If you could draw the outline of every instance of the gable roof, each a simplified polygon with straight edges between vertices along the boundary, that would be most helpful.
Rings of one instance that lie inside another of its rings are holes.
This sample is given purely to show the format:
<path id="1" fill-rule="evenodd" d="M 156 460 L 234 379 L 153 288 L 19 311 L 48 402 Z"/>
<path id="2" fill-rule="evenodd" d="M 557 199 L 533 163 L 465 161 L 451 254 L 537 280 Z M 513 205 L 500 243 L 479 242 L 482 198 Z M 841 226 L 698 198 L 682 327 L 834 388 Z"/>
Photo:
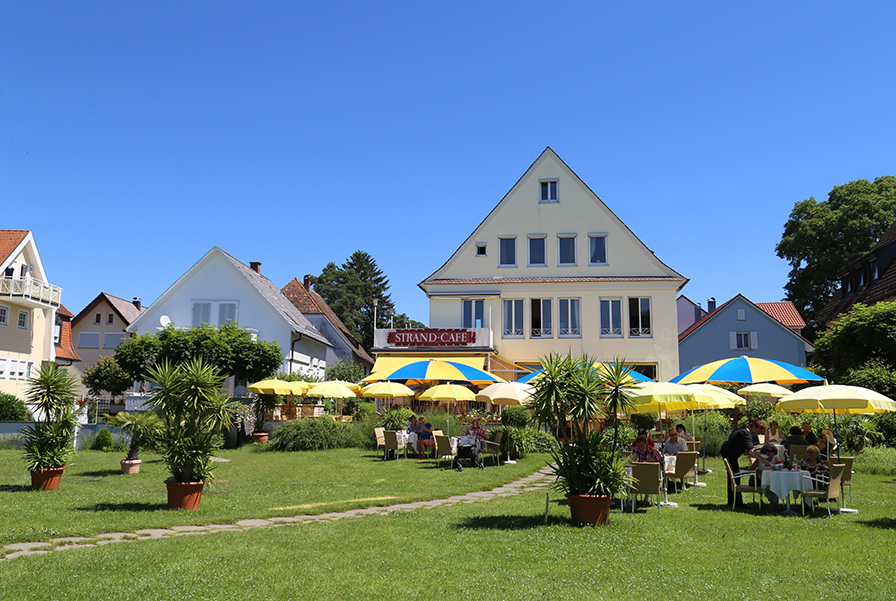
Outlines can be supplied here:
<path id="1" fill-rule="evenodd" d="M 26 230 L 0 230 L 0 264 L 5 263 L 24 240 L 30 231 Z"/>
<path id="2" fill-rule="evenodd" d="M 67 308 L 60 304 L 56 311 L 57 315 L 63 317 L 60 329 L 60 337 L 59 341 L 55 346 L 55 354 L 57 359 L 63 359 L 71 361 L 81 361 L 80 357 L 77 353 L 73 345 L 72 334 L 72 324 L 71 319 L 73 315 Z"/>
<path id="3" fill-rule="evenodd" d="M 636 246 L 641 248 L 644 254 L 663 275 L 655 278 L 681 281 L 679 289 L 687 283 L 687 279 L 660 260 L 634 233 L 556 153 L 549 145 L 529 167 L 505 195 L 445 262 L 445 263 L 418 285 L 425 293 L 425 286 L 435 284 L 480 283 L 479 278 L 469 281 L 463 278 L 441 278 L 440 275 L 450 268 L 460 256 L 463 249 L 467 248 L 476 235 L 495 217 L 500 210 L 509 204 L 510 200 L 520 189 L 524 181 L 543 163 L 548 160 L 553 160 L 566 175 L 583 190 L 617 227 L 628 234 Z M 485 278 L 502 283 L 531 283 L 540 282 L 541 278 Z M 619 281 L 621 280 L 587 279 L 576 280 L 574 276 L 570 278 L 562 277 L 547 278 L 550 282 L 565 283 L 572 281 Z"/>
<path id="4" fill-rule="evenodd" d="M 813 344 L 801 335 L 793 330 L 792 327 L 780 319 L 774 314 L 764 309 L 759 305 L 779 305 L 779 302 L 763 303 L 754 303 L 741 294 L 738 294 L 728 301 L 717 307 L 715 311 L 709 313 L 689 327 L 679 335 L 679 343 L 683 342 L 682 341 L 720 313 L 723 309 L 737 299 L 741 299 L 758 310 L 762 314 L 766 315 L 774 321 L 802 340 L 809 347 L 814 348 Z M 779 307 L 775 309 L 782 313 L 789 313 L 789 311 Z M 794 313 L 799 317 L 794 306 L 788 301 L 783 301 L 791 305 Z M 792 316 L 789 316 L 789 320 L 792 321 Z"/>
<path id="5" fill-rule="evenodd" d="M 138 310 L 133 302 L 112 295 L 107 293 L 102 292 L 81 311 L 73 318 L 73 325 L 75 325 L 88 314 L 92 313 L 94 308 L 103 301 L 112 308 L 115 313 L 119 316 L 127 326 L 131 323 L 148 307 L 142 306 Z"/>
<path id="6" fill-rule="evenodd" d="M 351 333 L 342 321 L 316 291 L 307 289 L 303 283 L 294 278 L 281 289 L 282 294 L 304 315 L 313 314 L 323 315 L 333 326 L 351 348 L 358 357 L 372 365 L 374 360 Z"/>
<path id="7" fill-rule="evenodd" d="M 758 302 L 754 304 L 789 328 L 794 329 L 801 329 L 807 326 L 792 301 L 776 301 L 774 302 Z"/>

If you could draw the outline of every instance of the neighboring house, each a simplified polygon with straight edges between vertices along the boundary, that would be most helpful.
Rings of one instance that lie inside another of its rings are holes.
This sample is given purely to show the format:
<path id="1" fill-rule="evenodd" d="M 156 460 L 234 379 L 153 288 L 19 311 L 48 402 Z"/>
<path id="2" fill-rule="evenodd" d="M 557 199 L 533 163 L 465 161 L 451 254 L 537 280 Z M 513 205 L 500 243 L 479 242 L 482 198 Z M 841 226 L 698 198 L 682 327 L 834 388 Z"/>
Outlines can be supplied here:
<path id="1" fill-rule="evenodd" d="M 836 273 L 840 286 L 831 299 L 816 315 L 815 322 L 819 324 L 827 324 L 836 319 L 838 315 L 848 312 L 855 303 L 862 303 L 872 305 L 879 302 L 896 300 L 896 236 L 896 224 L 894 224 L 882 236 L 869 253 L 845 266 Z"/>
<path id="2" fill-rule="evenodd" d="M 80 381 L 85 369 L 93 366 L 101 356 L 112 356 L 121 340 L 127 336 L 126 328 L 146 309 L 137 298 L 130 301 L 103 292 L 90 302 L 72 321 L 72 332 L 73 340 L 82 362 L 73 368 L 79 383 L 78 393 L 82 396 L 87 395 L 87 389 Z"/>
<path id="3" fill-rule="evenodd" d="M 259 340 L 276 341 L 281 349 L 284 360 L 281 370 L 286 373 L 300 373 L 323 378 L 327 352 L 332 345 L 295 307 L 270 280 L 260 274 L 261 263 L 253 262 L 247 266 L 217 247 L 213 247 L 126 328 L 128 332 L 139 334 L 154 333 L 170 324 L 176 327 L 195 327 L 205 323 L 218 326 L 233 322 L 253 332 Z M 230 392 L 242 393 L 241 387 L 231 381 L 228 385 Z"/>
<path id="4" fill-rule="evenodd" d="M 441 267 L 419 284 L 430 300 L 430 330 L 378 330 L 376 334 L 377 372 L 383 359 L 406 355 L 474 359 L 509 380 L 526 372 L 517 367 L 534 367 L 549 353 L 591 354 L 604 361 L 622 358 L 649 376 L 667 380 L 678 373 L 676 294 L 688 280 L 661 261 L 548 146 L 479 225 Z"/>
<path id="5" fill-rule="evenodd" d="M 713 310 L 682 333 L 679 337 L 679 373 L 719 359 L 749 356 L 782 361 L 802 367 L 807 366 L 807 353 L 813 351 L 815 347 L 798 333 L 805 325 L 790 301 L 767 303 L 754 303 L 739 294 L 717 308 L 710 306 Z"/>
<path id="6" fill-rule="evenodd" d="M 706 315 L 707 311 L 702 308 L 699 303 L 695 303 L 686 296 L 681 294 L 676 301 L 678 321 L 678 333 L 679 335 Z M 709 301 L 714 307 L 715 303 L 714 298 Z"/>
<path id="7" fill-rule="evenodd" d="M 56 314 L 61 306 L 61 288 L 48 282 L 32 233 L 26 230 L 0 230 L 0 392 L 11 393 L 24 400 L 27 381 L 42 362 L 52 362 L 56 360 Z"/>
<path id="8" fill-rule="evenodd" d="M 365 375 L 369 373 L 374 363 L 373 359 L 319 294 L 311 288 L 311 278 L 307 274 L 301 283 L 296 277 L 280 290 L 289 300 L 308 320 L 317 330 L 323 334 L 332 345 L 327 351 L 326 361 L 328 365 L 341 361 L 355 362 L 361 365 Z"/>
<path id="9" fill-rule="evenodd" d="M 72 366 L 68 371 L 78 378 L 78 372 L 82 359 L 73 347 L 72 320 L 74 316 L 65 306 L 60 304 L 56 312 L 54 333 L 55 361 L 59 366 L 66 367 Z"/>

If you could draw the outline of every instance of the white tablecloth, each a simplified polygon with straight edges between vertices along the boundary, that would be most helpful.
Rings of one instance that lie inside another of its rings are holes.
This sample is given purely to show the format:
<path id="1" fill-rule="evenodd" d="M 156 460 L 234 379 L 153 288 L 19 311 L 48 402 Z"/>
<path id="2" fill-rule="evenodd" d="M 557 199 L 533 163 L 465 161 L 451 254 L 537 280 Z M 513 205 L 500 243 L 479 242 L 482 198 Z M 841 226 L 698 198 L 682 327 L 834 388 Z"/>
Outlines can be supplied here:
<path id="1" fill-rule="evenodd" d="M 770 470 L 761 470 L 761 486 L 769 488 L 778 498 L 783 499 L 788 498 L 791 492 L 796 491 L 802 491 L 806 490 L 806 481 L 804 477 L 809 475 L 808 471 Z"/>
<path id="2" fill-rule="evenodd" d="M 783 462 L 785 454 L 785 447 L 780 444 L 774 444 L 777 452 L 777 458 Z M 758 445 L 753 448 L 757 453 L 760 452 L 762 445 Z"/>
<path id="3" fill-rule="evenodd" d="M 673 455 L 665 455 L 664 458 L 664 469 L 666 473 L 674 473 L 676 468 L 677 461 L 677 457 Z"/>

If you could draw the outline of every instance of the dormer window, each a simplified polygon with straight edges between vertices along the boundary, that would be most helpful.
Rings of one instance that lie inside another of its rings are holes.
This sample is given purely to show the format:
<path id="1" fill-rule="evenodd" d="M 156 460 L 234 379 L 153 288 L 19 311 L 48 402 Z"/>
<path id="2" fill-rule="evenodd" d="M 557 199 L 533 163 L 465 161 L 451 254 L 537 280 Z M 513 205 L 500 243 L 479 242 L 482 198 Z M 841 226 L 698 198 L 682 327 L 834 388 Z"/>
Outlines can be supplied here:
<path id="1" fill-rule="evenodd" d="M 558 202 L 558 180 L 554 179 L 550 179 L 546 180 L 540 180 L 540 202 L 544 203 L 553 202 Z"/>
<path id="2" fill-rule="evenodd" d="M 877 260 L 871 260 L 868 265 L 868 270 L 869 274 L 868 281 L 869 283 L 877 279 L 878 279 L 878 265 Z"/>

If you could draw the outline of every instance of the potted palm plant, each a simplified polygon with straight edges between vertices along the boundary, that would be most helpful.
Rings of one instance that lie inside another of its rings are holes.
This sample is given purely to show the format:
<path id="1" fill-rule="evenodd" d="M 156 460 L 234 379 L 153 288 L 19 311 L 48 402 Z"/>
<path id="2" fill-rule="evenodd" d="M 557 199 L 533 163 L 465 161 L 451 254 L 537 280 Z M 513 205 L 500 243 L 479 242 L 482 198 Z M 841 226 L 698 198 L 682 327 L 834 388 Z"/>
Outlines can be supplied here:
<path id="1" fill-rule="evenodd" d="M 138 458 L 141 445 L 150 442 L 158 437 L 161 431 L 162 422 L 156 413 L 151 411 L 135 413 L 129 413 L 121 411 L 113 416 L 106 414 L 107 422 L 110 426 L 116 427 L 121 431 L 130 435 L 130 442 L 127 457 L 120 462 L 123 474 L 135 474 L 139 473 L 142 461 Z"/>
<path id="2" fill-rule="evenodd" d="M 75 427 L 75 380 L 71 375 L 60 369 L 53 363 L 45 363 L 40 368 L 36 376 L 29 380 L 26 397 L 36 407 L 37 419 L 35 423 L 25 428 L 23 449 L 28 469 L 31 473 L 32 487 L 47 490 L 54 490 L 59 487 L 63 470 L 74 451 L 73 438 Z"/>
<path id="3" fill-rule="evenodd" d="M 594 367 L 595 359 L 587 355 L 579 357 L 552 355 L 542 360 L 543 373 L 536 384 L 533 397 L 534 417 L 538 424 L 558 429 L 559 450 L 553 453 L 553 474 L 556 478 L 555 487 L 566 494 L 574 521 L 592 524 L 608 524 L 610 502 L 630 479 L 619 453 L 618 435 L 607 444 L 603 443 L 600 432 L 595 426 L 597 419 L 606 412 L 612 414 L 625 409 L 627 399 L 622 392 L 630 370 L 617 360 L 602 373 Z"/>
<path id="4" fill-rule="evenodd" d="M 222 390 L 224 378 L 219 371 L 199 358 L 176 365 L 165 361 L 151 368 L 148 373 L 150 379 L 156 386 L 151 394 L 151 402 L 165 423 L 160 438 L 163 458 L 171 474 L 167 481 L 169 509 L 198 509 L 204 484 L 212 478 L 212 457 L 215 446 L 215 438 L 222 430 L 231 426 L 234 421 L 238 407 Z"/>
<path id="5" fill-rule="evenodd" d="M 274 410 L 281 398 L 279 395 L 258 393 L 253 404 L 254 422 L 254 427 L 252 437 L 253 442 L 264 443 L 268 441 L 269 437 L 269 433 L 265 430 L 266 416 L 268 412 Z"/>

